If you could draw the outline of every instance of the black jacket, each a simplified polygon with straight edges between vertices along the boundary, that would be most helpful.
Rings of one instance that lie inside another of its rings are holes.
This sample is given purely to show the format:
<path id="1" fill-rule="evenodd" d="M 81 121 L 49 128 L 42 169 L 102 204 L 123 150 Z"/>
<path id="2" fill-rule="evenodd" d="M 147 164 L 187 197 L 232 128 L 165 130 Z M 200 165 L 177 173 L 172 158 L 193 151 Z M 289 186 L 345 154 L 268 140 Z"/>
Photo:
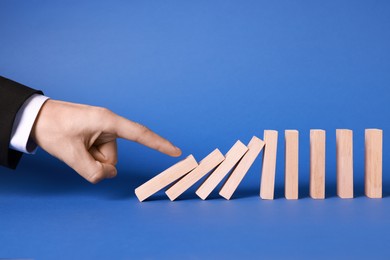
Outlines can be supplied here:
<path id="1" fill-rule="evenodd" d="M 36 94 L 43 94 L 41 91 L 35 90 L 3 77 L 0 76 L 0 165 L 1 165 L 15 169 L 22 155 L 22 153 L 9 148 L 10 141 L 13 124 L 15 117 L 18 111 L 23 104 L 31 95 Z"/>

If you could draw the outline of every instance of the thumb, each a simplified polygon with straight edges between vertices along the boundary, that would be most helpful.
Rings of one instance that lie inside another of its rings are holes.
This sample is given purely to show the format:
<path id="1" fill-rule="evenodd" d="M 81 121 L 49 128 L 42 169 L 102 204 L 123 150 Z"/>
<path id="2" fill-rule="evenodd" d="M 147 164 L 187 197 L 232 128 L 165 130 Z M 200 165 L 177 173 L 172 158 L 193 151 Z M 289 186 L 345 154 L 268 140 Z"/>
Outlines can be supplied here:
<path id="1" fill-rule="evenodd" d="M 80 175 L 90 182 L 95 184 L 102 180 L 106 178 L 112 178 L 117 175 L 117 171 L 114 165 L 107 163 L 102 162 L 95 160 L 91 154 L 87 151 L 83 144 L 76 146 L 72 157 L 67 164 L 72 168 Z"/>

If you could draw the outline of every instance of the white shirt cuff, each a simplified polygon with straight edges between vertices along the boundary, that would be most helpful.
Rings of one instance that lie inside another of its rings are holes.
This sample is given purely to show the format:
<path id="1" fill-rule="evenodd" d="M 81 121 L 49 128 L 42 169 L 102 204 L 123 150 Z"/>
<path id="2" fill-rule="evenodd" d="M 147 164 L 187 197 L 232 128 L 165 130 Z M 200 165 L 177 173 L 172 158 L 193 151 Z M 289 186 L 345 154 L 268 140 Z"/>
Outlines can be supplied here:
<path id="1" fill-rule="evenodd" d="M 16 115 L 13 125 L 11 136 L 10 144 L 9 146 L 11 149 L 25 153 L 34 154 L 37 148 L 37 144 L 30 138 L 30 134 L 35 121 L 41 108 L 45 102 L 45 101 L 50 98 L 39 94 L 35 94 L 26 100 Z"/>

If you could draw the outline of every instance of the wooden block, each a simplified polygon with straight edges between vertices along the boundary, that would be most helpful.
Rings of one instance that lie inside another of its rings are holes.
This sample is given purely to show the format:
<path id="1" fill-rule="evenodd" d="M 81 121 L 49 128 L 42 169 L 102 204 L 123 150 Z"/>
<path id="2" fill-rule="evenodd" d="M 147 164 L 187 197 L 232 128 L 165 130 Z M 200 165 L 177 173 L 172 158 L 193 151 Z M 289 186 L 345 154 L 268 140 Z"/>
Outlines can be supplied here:
<path id="1" fill-rule="evenodd" d="M 285 199 L 298 199 L 298 195 L 299 163 L 299 132 L 296 130 L 285 130 Z"/>
<path id="2" fill-rule="evenodd" d="M 370 198 L 382 198 L 382 169 L 383 131 L 380 129 L 366 129 L 365 132 L 365 195 Z"/>
<path id="3" fill-rule="evenodd" d="M 257 157 L 263 148 L 265 143 L 260 139 L 254 136 L 251 140 L 247 146 L 248 150 L 231 174 L 222 187 L 219 193 L 224 198 L 229 200 L 238 186 Z"/>
<path id="4" fill-rule="evenodd" d="M 248 149 L 241 141 L 237 141 L 225 155 L 225 159 L 215 170 L 201 185 L 197 190 L 196 193 L 201 199 L 205 200 L 223 179 L 232 169 L 239 161 L 244 155 Z"/>
<path id="5" fill-rule="evenodd" d="M 167 169 L 156 176 L 135 189 L 135 193 L 137 197 L 141 202 L 180 178 L 198 166 L 198 164 L 195 159 L 192 155 L 191 155 Z"/>
<path id="6" fill-rule="evenodd" d="M 336 129 L 336 158 L 337 180 L 337 195 L 341 198 L 353 198 L 353 131 L 346 129 Z"/>
<path id="7" fill-rule="evenodd" d="M 215 148 L 215 150 L 203 159 L 195 169 L 181 179 L 166 191 L 166 193 L 170 200 L 173 201 L 208 173 L 220 164 L 225 158 L 219 150 Z"/>
<path id="8" fill-rule="evenodd" d="M 278 132 L 273 130 L 264 130 L 264 138 L 265 146 L 263 154 L 263 161 L 261 178 L 260 191 L 260 197 L 263 199 L 270 199 L 270 200 L 274 199 L 275 174 L 276 170 L 277 143 L 278 139 Z"/>
<path id="9" fill-rule="evenodd" d="M 324 130 L 320 130 L 312 129 L 310 132 L 310 196 L 314 199 L 325 199 L 325 148 L 326 134 Z"/>

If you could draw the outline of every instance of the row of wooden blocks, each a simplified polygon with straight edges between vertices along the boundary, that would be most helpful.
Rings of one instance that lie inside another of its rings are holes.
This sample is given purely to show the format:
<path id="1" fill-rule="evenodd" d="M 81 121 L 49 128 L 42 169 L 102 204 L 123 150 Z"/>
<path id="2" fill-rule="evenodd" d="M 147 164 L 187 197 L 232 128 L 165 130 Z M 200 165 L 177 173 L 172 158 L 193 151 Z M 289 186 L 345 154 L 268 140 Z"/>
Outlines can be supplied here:
<path id="1" fill-rule="evenodd" d="M 219 192 L 222 197 L 229 200 L 264 147 L 260 189 L 260 198 L 265 199 L 274 199 L 274 194 L 278 132 L 273 130 L 264 130 L 264 141 L 254 136 L 246 146 L 238 140 L 224 156 L 217 148 L 198 163 L 192 155 L 174 165 L 135 189 L 135 193 L 139 200 L 143 201 L 159 191 L 171 185 L 165 192 L 172 202 L 209 173 L 208 176 L 195 192 L 201 199 L 205 200 L 224 178 L 228 175 Z M 365 195 L 370 198 L 382 198 L 382 154 L 383 132 L 379 129 L 365 129 Z M 353 131 L 346 129 L 336 129 L 337 193 L 340 198 L 353 198 Z M 314 199 L 325 199 L 325 148 L 326 134 L 324 130 L 312 129 L 310 133 L 310 196 Z M 299 134 L 298 130 L 285 130 L 285 198 L 290 199 L 298 199 L 298 170 Z"/>

